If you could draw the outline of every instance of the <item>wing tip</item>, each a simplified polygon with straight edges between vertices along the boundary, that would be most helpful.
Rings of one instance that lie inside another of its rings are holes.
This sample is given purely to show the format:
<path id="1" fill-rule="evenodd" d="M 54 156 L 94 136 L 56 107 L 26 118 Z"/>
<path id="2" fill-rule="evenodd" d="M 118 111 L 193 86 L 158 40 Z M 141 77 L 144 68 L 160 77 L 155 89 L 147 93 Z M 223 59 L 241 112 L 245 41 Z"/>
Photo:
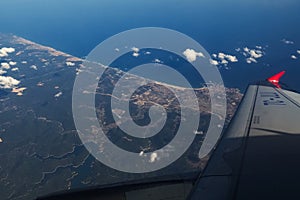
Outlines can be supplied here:
<path id="1" fill-rule="evenodd" d="M 287 72 L 283 70 L 284 71 L 282 71 L 275 75 L 267 79 L 268 81 L 269 82 L 276 86 L 276 87 L 280 88 L 280 85 L 279 85 L 281 77 Z"/>

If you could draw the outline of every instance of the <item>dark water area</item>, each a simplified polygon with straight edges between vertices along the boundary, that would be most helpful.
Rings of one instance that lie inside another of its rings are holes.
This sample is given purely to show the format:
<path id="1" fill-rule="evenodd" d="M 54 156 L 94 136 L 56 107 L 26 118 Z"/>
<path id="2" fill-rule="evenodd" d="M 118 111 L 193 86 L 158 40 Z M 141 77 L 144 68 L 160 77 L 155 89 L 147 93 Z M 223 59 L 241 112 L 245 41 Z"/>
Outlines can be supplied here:
<path id="1" fill-rule="evenodd" d="M 287 75 L 283 78 L 283 82 L 300 91 L 300 85 L 298 79 L 300 72 L 300 58 L 294 60 L 290 58 L 300 47 L 300 29 L 298 25 L 300 20 L 299 10 L 300 6 L 300 1 L 296 0 L 282 1 L 278 0 L 270 1 L 248 0 L 244 1 L 234 0 L 219 1 L 213 0 L 198 1 L 194 0 L 182 1 L 159 1 L 144 2 L 133 0 L 112 2 L 91 0 L 87 1 L 60 1 L 56 0 L 44 2 L 33 0 L 22 1 L 18 0 L 1 2 L 1 6 L 6 8 L 0 14 L 0 18 L 5 20 L 0 20 L 0 32 L 11 33 L 74 55 L 78 57 L 85 57 L 93 48 L 106 39 L 122 31 L 142 27 L 161 27 L 173 29 L 182 32 L 199 42 L 210 54 L 221 52 L 239 56 L 235 49 L 246 47 L 252 48 L 258 45 L 267 46 L 264 57 L 259 62 L 250 65 L 245 62 L 245 58 L 240 57 L 238 63 L 230 63 L 230 69 L 220 69 L 226 86 L 239 88 L 243 91 L 250 82 L 264 79 L 282 70 L 287 70 Z M 283 39 L 290 40 L 294 43 L 289 45 L 283 43 Z M 190 77 L 192 85 L 196 82 L 195 77 Z M 184 69 L 192 76 L 194 72 Z M 185 69 L 185 63 L 181 63 Z"/>
<path id="2" fill-rule="evenodd" d="M 160 65 L 165 65 L 175 70 L 183 76 L 189 83 L 193 88 L 197 88 L 205 86 L 205 83 L 202 77 L 191 63 L 190 63 L 182 57 L 184 55 L 177 55 L 168 51 L 156 49 L 141 49 L 139 52 L 139 56 L 137 57 L 132 56 L 132 52 L 125 54 L 121 56 L 109 66 L 120 69 L 126 72 L 138 66 L 141 66 L 145 64 L 152 63 L 150 66 L 153 70 L 157 70 L 157 72 L 153 72 L 159 76 L 159 69 Z M 173 80 L 170 77 L 170 81 L 166 80 L 164 82 L 172 85 L 183 86 L 179 81 Z M 163 74 L 164 76 L 168 76 L 168 74 Z"/>
<path id="3" fill-rule="evenodd" d="M 0 90 L 0 99 L 4 97 L 10 93 L 6 91 L 7 90 L 1 89 Z"/>

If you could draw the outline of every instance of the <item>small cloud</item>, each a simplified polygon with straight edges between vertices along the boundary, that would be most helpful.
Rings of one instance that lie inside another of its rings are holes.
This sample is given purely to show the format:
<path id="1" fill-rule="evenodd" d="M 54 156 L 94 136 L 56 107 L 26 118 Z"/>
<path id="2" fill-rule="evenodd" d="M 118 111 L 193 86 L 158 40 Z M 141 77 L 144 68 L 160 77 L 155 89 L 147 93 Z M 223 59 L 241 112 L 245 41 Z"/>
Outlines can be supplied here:
<path id="1" fill-rule="evenodd" d="M 183 54 L 189 62 L 193 62 L 196 61 L 197 57 L 203 57 L 203 58 L 205 57 L 203 53 L 199 52 L 194 51 L 196 50 L 190 49 L 186 49 L 183 53 Z"/>
<path id="2" fill-rule="evenodd" d="M 238 58 L 237 60 L 236 56 L 228 55 L 226 55 L 226 59 L 231 62 L 238 62 Z"/>
<path id="3" fill-rule="evenodd" d="M 14 71 L 19 71 L 19 68 L 15 67 L 17 68 L 12 68 L 11 71 L 16 72 Z"/>
<path id="4" fill-rule="evenodd" d="M 0 75 L 6 74 L 7 72 L 7 71 L 0 69 Z"/>
<path id="5" fill-rule="evenodd" d="M 156 161 L 157 159 L 158 161 L 158 157 L 157 153 L 154 152 L 154 154 L 153 152 L 150 156 L 150 158 L 149 162 L 152 163 Z"/>
<path id="6" fill-rule="evenodd" d="M 130 49 L 136 53 L 137 53 L 141 50 L 140 49 L 136 47 L 133 47 Z"/>
<path id="7" fill-rule="evenodd" d="M 137 57 L 141 54 L 139 54 L 140 49 L 136 47 L 132 47 L 131 49 L 133 52 L 132 56 Z"/>
<path id="8" fill-rule="evenodd" d="M 31 69 L 37 70 L 37 66 L 35 65 L 30 66 Z"/>
<path id="9" fill-rule="evenodd" d="M 203 135 L 205 133 L 202 131 L 194 131 L 194 134 L 199 135 Z"/>
<path id="10" fill-rule="evenodd" d="M 300 54 L 300 50 L 297 50 L 297 53 Z"/>
<path id="11" fill-rule="evenodd" d="M 259 58 L 263 56 L 261 51 L 255 50 L 250 50 L 249 55 L 250 53 L 250 56 L 256 59 L 257 58 Z"/>
<path id="12" fill-rule="evenodd" d="M 257 63 L 257 60 L 255 58 L 251 57 L 249 58 L 247 58 L 246 61 L 248 64 L 255 63 Z"/>
<path id="13" fill-rule="evenodd" d="M 248 53 L 250 52 L 250 49 L 247 47 L 246 47 L 242 49 L 244 50 L 244 51 Z"/>
<path id="14" fill-rule="evenodd" d="M 135 52 L 132 54 L 132 56 L 137 57 L 140 55 L 139 53 Z"/>
<path id="15" fill-rule="evenodd" d="M 14 66 L 18 63 L 16 62 L 11 61 L 10 60 L 9 65 Z"/>
<path id="16" fill-rule="evenodd" d="M 115 51 L 118 52 L 121 50 L 119 48 L 115 48 Z"/>
<path id="17" fill-rule="evenodd" d="M 293 59 L 297 59 L 297 57 L 295 55 L 291 55 L 292 60 Z"/>
<path id="18" fill-rule="evenodd" d="M 75 65 L 75 63 L 71 62 L 67 61 L 69 62 L 66 62 L 66 65 L 70 67 L 76 66 Z"/>
<path id="19" fill-rule="evenodd" d="M 24 90 L 28 89 L 25 87 L 21 87 L 23 88 L 13 88 L 12 91 L 13 93 L 17 93 L 17 96 L 22 96 L 24 91 Z"/>
<path id="20" fill-rule="evenodd" d="M 223 53 L 219 53 L 218 56 L 218 58 L 223 60 L 224 58 L 225 60 L 225 54 Z"/>
<path id="21" fill-rule="evenodd" d="M 43 82 L 39 82 L 38 84 L 37 82 L 37 86 L 42 87 L 44 86 L 44 83 Z"/>
<path id="22" fill-rule="evenodd" d="M 4 76 L 0 76 L 0 88 L 9 89 L 16 87 L 20 82 L 20 81 L 13 78 L 14 77 Z"/>
<path id="23" fill-rule="evenodd" d="M 14 48 L 10 48 L 4 47 L 0 49 L 0 57 L 4 57 L 8 56 L 8 54 L 15 52 L 15 49 Z"/>
<path id="24" fill-rule="evenodd" d="M 144 151 L 141 151 L 139 154 L 139 156 L 143 156 L 144 155 Z"/>
<path id="25" fill-rule="evenodd" d="M 237 60 L 236 56 L 234 56 L 227 54 L 223 53 L 219 53 L 218 56 L 218 58 L 222 60 L 222 61 L 225 60 L 232 62 L 238 62 L 238 58 Z"/>
<path id="26" fill-rule="evenodd" d="M 78 68 L 76 68 L 76 75 L 78 75 L 82 72 L 84 71 Z"/>
<path id="27" fill-rule="evenodd" d="M 219 64 L 217 60 L 210 59 L 210 63 L 213 65 L 217 66 Z"/>
<path id="28" fill-rule="evenodd" d="M 230 63 L 229 62 L 233 63 L 234 62 L 238 62 L 238 61 L 237 57 L 232 55 L 226 54 L 222 52 L 221 52 L 217 54 L 213 54 L 211 55 L 215 58 L 214 60 L 210 60 L 210 63 L 214 65 L 221 65 L 226 66 Z"/>
<path id="29" fill-rule="evenodd" d="M 10 65 L 7 63 L 1 63 L 1 68 L 4 69 L 10 69 Z"/>
<path id="30" fill-rule="evenodd" d="M 224 60 L 221 61 L 221 65 L 222 64 L 226 66 L 228 63 L 228 61 L 224 59 Z"/>
<path id="31" fill-rule="evenodd" d="M 59 92 L 53 96 L 56 98 L 60 97 L 63 93 L 61 92 Z"/>
<path id="32" fill-rule="evenodd" d="M 163 63 L 161 60 L 157 59 L 155 59 L 154 62 L 157 63 Z"/>
<path id="33" fill-rule="evenodd" d="M 294 42 L 289 40 L 284 39 L 280 41 L 284 42 L 282 43 L 289 44 L 294 44 Z"/>
<path id="34" fill-rule="evenodd" d="M 27 64 L 27 61 L 23 61 L 20 63 L 24 64 Z"/>
<path id="35" fill-rule="evenodd" d="M 249 64 L 253 63 L 257 63 L 257 59 L 261 58 L 262 56 L 263 58 L 264 52 L 263 54 L 262 47 L 257 45 L 255 49 L 251 49 L 247 47 L 245 47 L 243 48 L 244 52 L 242 53 L 246 58 L 246 62 Z"/>
<path id="36" fill-rule="evenodd" d="M 144 53 L 147 55 L 150 55 L 152 53 L 148 51 Z"/>

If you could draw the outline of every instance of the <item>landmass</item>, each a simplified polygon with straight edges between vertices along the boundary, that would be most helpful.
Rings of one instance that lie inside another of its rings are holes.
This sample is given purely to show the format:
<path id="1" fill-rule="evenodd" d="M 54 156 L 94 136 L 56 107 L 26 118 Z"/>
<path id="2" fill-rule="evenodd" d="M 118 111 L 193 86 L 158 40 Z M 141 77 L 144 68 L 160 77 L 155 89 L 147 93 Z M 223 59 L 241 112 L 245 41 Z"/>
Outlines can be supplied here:
<path id="1" fill-rule="evenodd" d="M 0 194 L 2 199 L 32 199 L 36 197 L 54 192 L 72 189 L 139 179 L 193 171 L 201 171 L 208 159 L 200 160 L 197 155 L 210 119 L 215 114 L 210 112 L 210 103 L 209 92 L 207 88 L 199 88 L 194 90 L 199 102 L 199 108 L 201 115 L 199 130 L 195 130 L 196 138 L 189 150 L 177 161 L 169 167 L 160 171 L 142 175 L 134 174 L 127 174 L 108 168 L 91 156 L 82 144 L 75 127 L 72 114 L 72 93 L 74 81 L 77 74 L 83 72 L 83 60 L 73 56 L 10 34 L 0 34 L 0 154 Z M 107 68 L 99 85 L 97 91 L 98 98 L 103 99 L 96 105 L 98 117 L 107 122 L 105 126 L 108 137 L 117 144 L 129 150 L 136 151 L 141 153 L 162 147 L 174 136 L 178 120 L 177 115 L 180 109 L 171 91 L 165 88 L 171 87 L 184 93 L 187 89 L 155 82 L 140 88 L 131 98 L 133 113 L 132 117 L 140 124 L 147 123 L 146 114 L 150 106 L 154 103 L 162 105 L 173 118 L 165 132 L 157 137 L 141 142 L 118 131 L 117 124 L 113 122 L 109 113 L 113 112 L 121 116 L 124 111 L 122 109 L 110 111 L 106 99 L 112 98 L 111 92 L 115 84 L 124 72 L 113 68 Z M 218 117 L 224 117 L 227 125 L 232 117 L 242 97 L 240 91 L 235 88 L 226 88 L 227 98 L 227 115 Z M 219 86 L 214 84 L 213 88 L 215 95 L 221 95 Z M 143 78 L 132 75 L 132 81 L 143 82 Z"/>

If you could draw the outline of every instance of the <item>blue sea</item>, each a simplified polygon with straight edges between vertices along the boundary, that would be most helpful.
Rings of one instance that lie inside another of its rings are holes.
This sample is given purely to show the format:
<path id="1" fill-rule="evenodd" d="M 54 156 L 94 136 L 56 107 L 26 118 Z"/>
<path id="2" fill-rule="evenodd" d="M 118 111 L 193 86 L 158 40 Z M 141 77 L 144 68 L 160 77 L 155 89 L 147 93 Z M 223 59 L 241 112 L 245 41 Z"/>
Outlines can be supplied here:
<path id="1" fill-rule="evenodd" d="M 74 55 L 80 57 L 84 57 L 97 45 L 109 37 L 126 30 L 141 27 L 162 27 L 177 30 L 191 37 L 197 41 L 211 54 L 222 52 L 237 56 L 239 63 L 229 63 L 227 67 L 219 67 L 226 86 L 231 87 L 237 87 L 244 91 L 248 83 L 266 78 L 282 70 L 286 70 L 287 74 L 282 80 L 295 90 L 300 90 L 299 76 L 300 72 L 300 55 L 295 52 L 300 49 L 300 0 L 170 0 L 153 0 L 149 1 L 133 0 L 12 0 L 3 0 L 0 4 L 1 8 L 0 17 L 0 33 L 11 33 Z M 245 47 L 254 48 L 261 45 L 264 49 L 264 56 L 255 63 L 248 64 L 242 54 L 235 49 Z M 298 59 L 292 59 L 291 55 L 296 55 Z M 291 41 L 288 45 L 285 41 Z"/>

